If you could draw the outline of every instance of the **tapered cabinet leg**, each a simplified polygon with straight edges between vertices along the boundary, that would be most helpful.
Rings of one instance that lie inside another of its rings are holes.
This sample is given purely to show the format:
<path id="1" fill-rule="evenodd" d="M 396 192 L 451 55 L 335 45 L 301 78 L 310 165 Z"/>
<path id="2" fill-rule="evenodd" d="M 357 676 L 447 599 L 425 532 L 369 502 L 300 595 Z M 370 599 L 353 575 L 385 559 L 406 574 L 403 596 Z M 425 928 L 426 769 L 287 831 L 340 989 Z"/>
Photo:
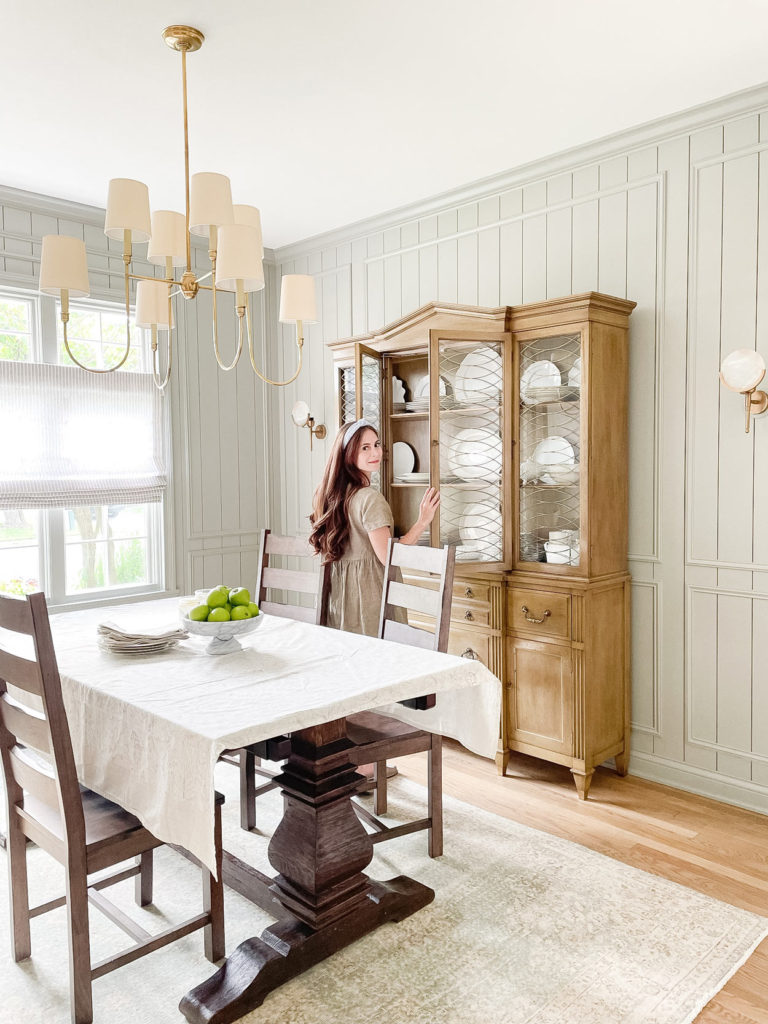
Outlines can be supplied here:
<path id="1" fill-rule="evenodd" d="M 509 749 L 496 751 L 495 759 L 496 767 L 498 775 L 505 776 L 509 761 Z"/>
<path id="2" fill-rule="evenodd" d="M 571 769 L 573 778 L 577 791 L 579 799 L 583 801 L 587 799 L 594 771 L 594 769 L 587 771 L 580 771 L 575 769 Z"/>
<path id="3" fill-rule="evenodd" d="M 624 751 L 615 755 L 614 756 L 616 770 L 619 775 L 623 777 L 627 775 L 629 762 L 629 753 L 628 748 Z"/>

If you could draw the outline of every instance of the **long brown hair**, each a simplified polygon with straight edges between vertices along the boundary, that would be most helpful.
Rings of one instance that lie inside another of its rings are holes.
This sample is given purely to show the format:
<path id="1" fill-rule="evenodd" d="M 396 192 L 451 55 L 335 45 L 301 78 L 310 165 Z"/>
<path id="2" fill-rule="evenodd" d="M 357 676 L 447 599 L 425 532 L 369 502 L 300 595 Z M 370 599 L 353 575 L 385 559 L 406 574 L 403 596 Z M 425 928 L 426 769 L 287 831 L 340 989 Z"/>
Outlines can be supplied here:
<path id="1" fill-rule="evenodd" d="M 344 449 L 343 444 L 344 435 L 351 424 L 345 424 L 340 430 L 333 444 L 323 477 L 314 495 L 313 502 L 313 511 L 309 518 L 313 528 L 308 541 L 325 561 L 333 562 L 340 559 L 347 545 L 350 531 L 348 508 L 352 496 L 360 489 L 369 485 L 369 479 L 356 464 L 363 436 L 366 430 L 372 430 L 378 436 L 378 431 L 367 424 L 355 432 Z"/>

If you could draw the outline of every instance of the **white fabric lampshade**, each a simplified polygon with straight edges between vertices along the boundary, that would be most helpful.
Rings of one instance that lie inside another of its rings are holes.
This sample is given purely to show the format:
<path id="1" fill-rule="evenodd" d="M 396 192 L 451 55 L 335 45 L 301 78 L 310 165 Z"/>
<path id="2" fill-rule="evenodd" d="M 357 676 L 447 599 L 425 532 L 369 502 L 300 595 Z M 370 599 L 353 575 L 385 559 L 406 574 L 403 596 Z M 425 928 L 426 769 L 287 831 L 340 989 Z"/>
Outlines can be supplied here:
<path id="1" fill-rule="evenodd" d="M 259 247 L 259 256 L 262 260 L 264 255 L 260 213 L 259 209 L 255 207 L 247 205 L 235 204 L 233 208 L 235 224 L 245 224 L 253 227 L 258 231 Z"/>
<path id="2" fill-rule="evenodd" d="M 132 242 L 146 242 L 150 237 L 151 225 L 148 187 L 144 183 L 131 179 L 116 178 L 109 181 L 106 216 L 104 232 L 110 238 L 122 241 L 124 230 L 132 231 Z"/>
<path id="3" fill-rule="evenodd" d="M 140 280 L 137 287 L 135 322 L 138 327 L 144 327 L 148 328 L 154 325 L 164 329 L 168 329 L 168 301 L 170 286 L 161 281 Z M 173 326 L 173 316 L 171 311 L 171 326 Z"/>
<path id="4" fill-rule="evenodd" d="M 193 234 L 207 236 L 211 226 L 220 227 L 234 223 L 232 204 L 230 179 L 225 175 L 209 172 L 202 172 L 192 175 L 191 182 L 190 215 L 190 230 Z"/>
<path id="5" fill-rule="evenodd" d="M 259 237 L 255 228 L 246 224 L 232 224 L 221 227 L 219 231 L 218 252 L 216 267 L 216 287 L 228 291 L 236 291 L 237 281 L 242 281 L 245 292 L 259 291 L 264 288 L 265 283 L 262 259 L 259 254 Z"/>
<path id="6" fill-rule="evenodd" d="M 739 349 L 729 354 L 723 361 L 720 372 L 721 379 L 726 386 L 732 390 L 741 393 L 753 390 L 762 380 L 766 371 L 766 364 L 762 356 L 757 351 L 750 349 Z"/>
<path id="7" fill-rule="evenodd" d="M 60 296 L 61 291 L 66 290 L 72 298 L 89 296 L 89 286 L 85 245 L 82 240 L 68 236 L 54 235 L 47 235 L 42 238 L 42 247 L 39 286 L 40 293 Z"/>
<path id="8" fill-rule="evenodd" d="M 303 275 L 295 274 L 282 276 L 279 321 L 286 323 L 300 320 L 307 323 L 314 323 L 318 321 L 316 304 L 315 281 L 313 275 Z"/>
<path id="9" fill-rule="evenodd" d="M 152 213 L 151 220 L 151 236 L 148 247 L 147 256 L 148 261 L 157 265 L 165 266 L 166 257 L 170 257 L 174 267 L 186 265 L 186 228 L 184 215 L 177 212 L 165 210 L 159 210 Z"/>

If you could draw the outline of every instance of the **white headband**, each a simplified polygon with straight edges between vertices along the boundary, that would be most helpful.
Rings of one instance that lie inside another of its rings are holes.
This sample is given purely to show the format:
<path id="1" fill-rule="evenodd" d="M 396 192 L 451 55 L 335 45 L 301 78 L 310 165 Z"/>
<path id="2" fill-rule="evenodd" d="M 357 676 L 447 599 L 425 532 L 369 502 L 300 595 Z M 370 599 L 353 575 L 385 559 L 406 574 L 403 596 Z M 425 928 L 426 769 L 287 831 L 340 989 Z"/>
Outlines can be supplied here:
<path id="1" fill-rule="evenodd" d="M 345 432 L 342 443 L 342 450 L 346 449 L 349 442 L 357 431 L 364 427 L 368 427 L 376 431 L 376 427 L 364 418 L 363 418 L 356 421 L 349 426 Z"/>

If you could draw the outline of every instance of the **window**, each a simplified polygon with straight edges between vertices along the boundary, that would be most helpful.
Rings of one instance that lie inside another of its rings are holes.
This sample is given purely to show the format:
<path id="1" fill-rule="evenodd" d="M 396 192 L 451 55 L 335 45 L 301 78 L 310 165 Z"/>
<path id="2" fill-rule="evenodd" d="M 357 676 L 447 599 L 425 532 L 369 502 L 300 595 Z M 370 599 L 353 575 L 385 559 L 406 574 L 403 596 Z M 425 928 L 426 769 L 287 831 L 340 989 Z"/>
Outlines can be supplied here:
<path id="1" fill-rule="evenodd" d="M 52 605 L 156 591 L 163 588 L 163 508 L 166 485 L 166 406 L 145 368 L 147 360 L 140 335 L 131 328 L 131 354 L 121 370 L 93 376 L 73 366 L 64 348 L 58 307 L 52 299 L 0 290 L 0 436 L 12 442 L 0 444 L 0 592 L 20 594 L 44 588 Z M 119 361 L 124 350 L 125 312 L 117 307 L 96 303 L 71 303 L 67 337 L 77 360 L 101 368 Z M 38 337 L 37 323 L 53 323 L 56 316 L 57 336 Z M 50 353 L 52 362 L 36 358 L 37 352 Z M 38 304 L 50 303 L 38 317 Z"/>

